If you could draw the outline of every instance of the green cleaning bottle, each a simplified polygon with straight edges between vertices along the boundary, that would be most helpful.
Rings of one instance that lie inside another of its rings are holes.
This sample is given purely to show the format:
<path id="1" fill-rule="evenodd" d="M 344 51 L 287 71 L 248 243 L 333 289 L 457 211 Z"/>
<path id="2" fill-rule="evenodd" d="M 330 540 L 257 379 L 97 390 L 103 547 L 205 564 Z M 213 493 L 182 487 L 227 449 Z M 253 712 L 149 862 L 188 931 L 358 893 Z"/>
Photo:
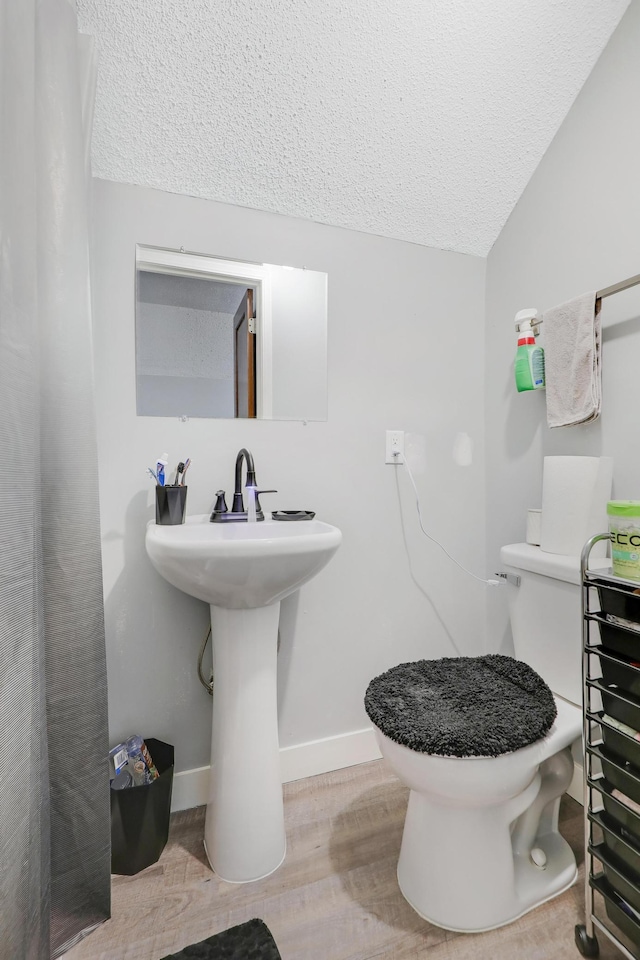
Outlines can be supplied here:
<path id="1" fill-rule="evenodd" d="M 518 343 L 515 361 L 515 381 L 518 392 L 523 392 L 545 388 L 545 382 L 544 351 L 540 346 L 536 346 L 535 338 L 539 331 L 539 323 L 538 314 L 536 309 L 527 309 L 516 314 L 515 321 L 516 330 L 518 334 Z"/>

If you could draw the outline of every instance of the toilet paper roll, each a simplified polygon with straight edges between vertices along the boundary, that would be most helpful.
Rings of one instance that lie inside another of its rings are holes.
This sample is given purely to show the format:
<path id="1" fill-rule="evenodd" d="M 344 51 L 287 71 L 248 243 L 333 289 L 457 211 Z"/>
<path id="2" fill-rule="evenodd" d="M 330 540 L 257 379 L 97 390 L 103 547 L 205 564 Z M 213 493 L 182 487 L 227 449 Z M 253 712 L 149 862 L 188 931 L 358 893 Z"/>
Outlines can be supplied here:
<path id="1" fill-rule="evenodd" d="M 606 507 L 611 495 L 613 464 L 612 458 L 558 456 L 544 458 L 542 509 L 540 544 L 542 550 L 550 553 L 579 556 L 585 543 L 592 535 L 608 531 Z M 595 547 L 592 556 L 606 556 L 607 542 L 603 541 Z"/>

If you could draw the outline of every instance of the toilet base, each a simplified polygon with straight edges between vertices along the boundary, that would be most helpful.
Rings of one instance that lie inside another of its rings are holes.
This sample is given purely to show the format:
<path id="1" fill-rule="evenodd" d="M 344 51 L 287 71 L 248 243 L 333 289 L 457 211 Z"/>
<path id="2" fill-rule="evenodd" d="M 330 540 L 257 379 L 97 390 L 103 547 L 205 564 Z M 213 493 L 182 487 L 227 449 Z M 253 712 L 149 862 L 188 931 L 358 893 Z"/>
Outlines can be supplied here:
<path id="1" fill-rule="evenodd" d="M 531 884 L 531 896 L 526 905 L 521 899 L 515 900 L 509 905 L 505 904 L 506 911 L 504 916 L 489 925 L 479 926 L 456 926 L 451 922 L 444 923 L 441 919 L 427 914 L 421 907 L 412 900 L 403 887 L 399 865 L 397 875 L 399 888 L 405 899 L 413 909 L 421 918 L 435 926 L 457 933 L 483 933 L 508 925 L 536 908 L 562 894 L 575 884 L 578 878 L 578 872 L 572 852 L 564 840 L 560 837 L 548 839 L 560 840 L 567 846 L 570 859 L 566 864 L 565 868 L 560 870 L 557 877 L 557 887 L 551 892 L 547 889 L 541 897 L 539 891 L 535 891 L 535 884 Z M 549 845 L 541 841 L 540 845 L 549 858 Z M 565 851 L 558 851 L 562 858 L 569 860 Z M 516 874 L 519 868 L 516 864 Z"/>
<path id="2" fill-rule="evenodd" d="M 512 922 L 530 910 L 564 892 L 578 878 L 574 852 L 557 830 L 560 799 L 570 780 L 573 766 L 570 749 L 566 748 L 541 763 L 531 782 L 517 795 L 504 802 L 487 806 L 461 806 L 442 803 L 440 798 L 411 789 L 398 867 L 398 884 L 405 898 L 418 914 L 435 925 L 457 932 L 479 932 L 494 929 Z"/>

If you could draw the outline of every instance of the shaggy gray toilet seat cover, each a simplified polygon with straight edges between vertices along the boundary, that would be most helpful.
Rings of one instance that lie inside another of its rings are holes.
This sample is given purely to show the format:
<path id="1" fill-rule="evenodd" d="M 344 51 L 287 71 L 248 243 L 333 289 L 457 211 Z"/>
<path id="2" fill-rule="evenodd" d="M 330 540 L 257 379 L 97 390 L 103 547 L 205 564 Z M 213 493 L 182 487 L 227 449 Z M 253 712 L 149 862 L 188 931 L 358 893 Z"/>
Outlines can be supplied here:
<path id="1" fill-rule="evenodd" d="M 557 710 L 551 689 L 530 666 L 507 656 L 494 654 L 475 657 L 444 658 L 400 664 L 371 680 L 365 695 L 365 709 L 372 722 L 390 739 L 415 751 L 434 755 L 458 757 L 495 757 L 529 745 L 547 734 L 556 718 Z"/>

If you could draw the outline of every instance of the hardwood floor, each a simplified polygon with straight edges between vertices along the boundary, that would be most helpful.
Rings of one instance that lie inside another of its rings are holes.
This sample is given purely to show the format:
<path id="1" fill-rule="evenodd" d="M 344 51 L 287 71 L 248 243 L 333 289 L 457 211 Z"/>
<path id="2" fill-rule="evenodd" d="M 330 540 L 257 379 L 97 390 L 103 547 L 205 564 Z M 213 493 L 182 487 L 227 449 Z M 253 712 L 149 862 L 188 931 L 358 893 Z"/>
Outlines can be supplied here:
<path id="1" fill-rule="evenodd" d="M 241 886 L 220 881 L 210 870 L 202 846 L 204 807 L 173 815 L 169 841 L 159 862 L 134 877 L 113 877 L 112 919 L 66 954 L 65 960 L 158 960 L 208 936 L 256 916 L 266 921 L 285 960 L 493 960 L 577 960 L 580 955 L 573 941 L 575 923 L 584 922 L 581 878 L 577 885 L 509 926 L 484 934 L 454 934 L 431 925 L 416 915 L 399 892 L 395 874 L 408 791 L 387 770 L 381 760 L 284 785 L 288 850 L 284 865 L 269 878 Z M 561 807 L 561 829 L 582 865 L 582 807 L 566 796 Z M 600 960 L 617 960 L 622 955 L 600 934 Z"/>

